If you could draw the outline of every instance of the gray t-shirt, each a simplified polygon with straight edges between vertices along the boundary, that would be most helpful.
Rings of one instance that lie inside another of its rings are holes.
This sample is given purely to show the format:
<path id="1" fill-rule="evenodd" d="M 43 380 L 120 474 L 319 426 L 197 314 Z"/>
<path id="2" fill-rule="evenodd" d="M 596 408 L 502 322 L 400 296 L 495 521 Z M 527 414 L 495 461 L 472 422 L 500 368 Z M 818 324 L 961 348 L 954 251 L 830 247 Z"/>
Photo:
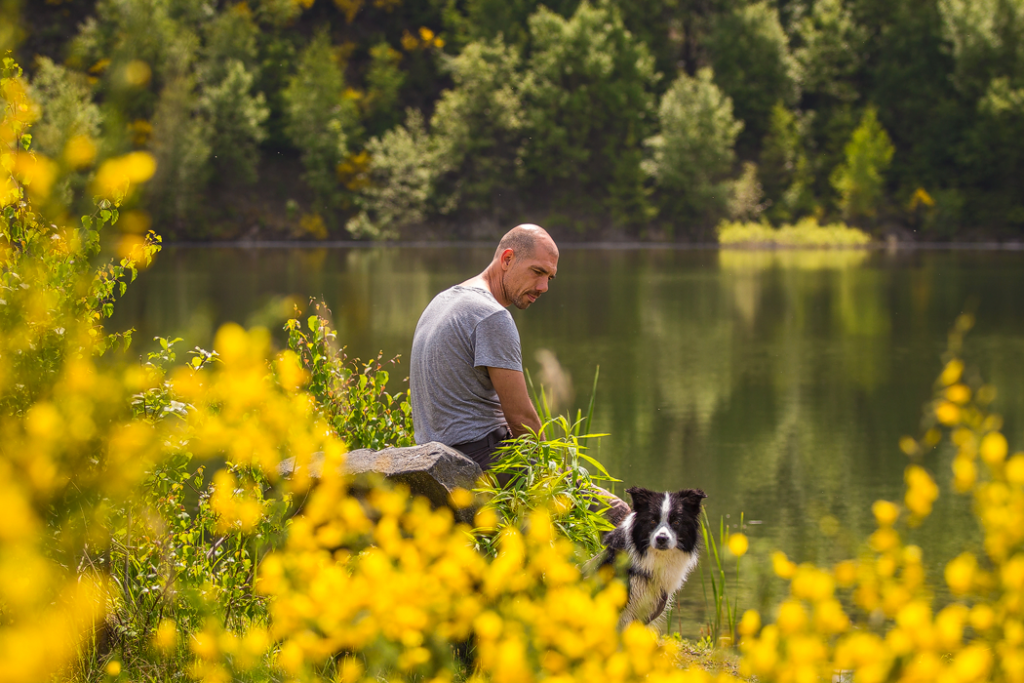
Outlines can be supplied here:
<path id="1" fill-rule="evenodd" d="M 410 382 L 412 413 L 417 444 L 438 441 L 450 446 L 478 440 L 506 423 L 498 397 L 488 374 L 487 367 L 522 371 L 522 358 L 519 334 L 510 313 L 485 289 L 458 285 L 439 293 L 424 310 L 415 330 L 410 360 Z"/>

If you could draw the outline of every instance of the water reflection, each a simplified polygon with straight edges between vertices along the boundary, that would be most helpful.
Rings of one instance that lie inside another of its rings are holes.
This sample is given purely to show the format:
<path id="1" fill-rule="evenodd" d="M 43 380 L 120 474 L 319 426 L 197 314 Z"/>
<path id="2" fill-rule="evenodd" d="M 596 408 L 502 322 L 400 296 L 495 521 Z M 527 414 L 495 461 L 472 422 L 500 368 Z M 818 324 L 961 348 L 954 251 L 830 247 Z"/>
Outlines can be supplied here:
<path id="1" fill-rule="evenodd" d="M 593 250 L 566 248 L 552 290 L 527 311 L 513 311 L 523 339 L 525 362 L 536 377 L 545 369 L 536 353 L 546 349 L 575 381 L 576 405 L 586 406 L 596 366 L 602 368 L 594 428 L 612 434 L 599 445 L 599 455 L 624 482 L 660 489 L 700 487 L 709 492 L 708 515 L 735 523 L 741 515 L 762 523 L 749 529 L 753 545 L 744 570 L 742 601 L 748 606 L 771 600 L 775 585 L 761 560 L 772 548 L 781 548 L 796 560 L 827 562 L 851 555 L 871 527 L 870 503 L 877 498 L 898 499 L 905 459 L 896 446 L 900 435 L 915 432 L 939 365 L 948 327 L 965 305 L 975 305 L 979 327 L 968 337 L 968 356 L 1001 390 L 997 408 L 1006 414 L 1010 445 L 1024 447 L 1024 299 L 1024 253 L 815 251 Z M 187 346 L 208 345 L 216 327 L 229 320 L 278 325 L 283 302 L 323 296 L 333 310 L 340 337 L 355 356 L 407 354 L 417 317 L 435 293 L 480 271 L 490 257 L 492 249 L 424 248 L 249 250 L 241 249 L 169 249 L 138 281 L 118 310 L 116 323 L 138 327 L 138 341 L 157 334 L 183 336 Z M 948 493 L 912 539 L 923 545 L 933 571 L 975 535 L 965 501 Z M 698 576 L 683 592 L 684 631 L 695 634 L 704 601 Z M 948 452 L 938 452 L 928 463 L 947 492 Z"/>

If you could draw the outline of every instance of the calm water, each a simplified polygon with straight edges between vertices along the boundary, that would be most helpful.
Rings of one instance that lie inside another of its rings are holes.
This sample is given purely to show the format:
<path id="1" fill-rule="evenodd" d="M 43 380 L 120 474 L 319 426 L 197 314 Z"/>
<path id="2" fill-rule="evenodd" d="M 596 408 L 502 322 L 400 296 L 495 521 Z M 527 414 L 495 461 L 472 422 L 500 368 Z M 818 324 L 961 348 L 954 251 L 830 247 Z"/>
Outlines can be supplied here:
<path id="1" fill-rule="evenodd" d="M 869 507 L 876 498 L 899 499 L 906 460 L 895 445 L 902 434 L 917 434 L 923 404 L 939 371 L 948 328 L 961 310 L 975 310 L 978 322 L 967 343 L 967 360 L 1001 391 L 997 407 L 1006 417 L 1011 448 L 1024 449 L 1024 253 L 951 251 L 871 252 L 733 252 L 663 249 L 624 250 L 564 249 L 552 290 L 527 311 L 513 311 L 522 336 L 525 362 L 535 378 L 546 376 L 538 351 L 549 350 L 575 383 L 575 406 L 586 406 L 596 367 L 601 366 L 594 428 L 610 434 L 594 450 L 623 484 L 662 489 L 700 487 L 707 492 L 710 519 L 736 525 L 743 514 L 753 546 L 740 571 L 740 608 L 770 605 L 779 590 L 764 559 L 773 548 L 783 549 L 793 559 L 825 563 L 852 556 L 873 525 Z M 407 358 L 417 317 L 434 294 L 479 272 L 491 256 L 491 248 L 395 247 L 366 249 L 166 249 L 119 306 L 116 325 L 137 327 L 140 342 L 156 335 L 184 337 L 183 347 L 208 346 L 217 326 L 227 321 L 280 327 L 282 308 L 322 295 L 334 311 L 336 326 L 351 355 L 365 358 L 380 351 Z M 936 580 L 946 559 L 979 541 L 966 500 L 944 493 L 933 516 L 911 538 L 923 545 Z M 682 631 L 697 636 L 704 606 L 700 575 L 695 574 L 681 595 Z M 945 490 L 950 454 L 940 450 L 929 463 Z M 399 383 L 406 375 L 403 364 L 393 374 Z"/>

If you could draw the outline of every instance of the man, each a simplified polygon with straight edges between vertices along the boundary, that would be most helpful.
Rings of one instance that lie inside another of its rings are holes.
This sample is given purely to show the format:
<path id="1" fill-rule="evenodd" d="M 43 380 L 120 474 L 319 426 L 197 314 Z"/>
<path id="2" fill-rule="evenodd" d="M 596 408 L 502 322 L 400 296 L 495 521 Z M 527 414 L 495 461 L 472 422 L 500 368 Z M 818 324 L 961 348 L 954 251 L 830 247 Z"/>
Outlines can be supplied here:
<path id="1" fill-rule="evenodd" d="M 424 311 L 416 327 L 410 359 L 410 387 L 416 443 L 436 441 L 452 446 L 487 470 L 494 460 L 494 453 L 502 440 L 540 429 L 540 419 L 530 399 L 524 377 L 519 334 L 507 306 L 526 309 L 546 291 L 557 270 L 559 251 L 549 234 L 539 226 L 524 223 L 510 230 L 500 241 L 490 264 L 478 275 L 437 295 Z"/>

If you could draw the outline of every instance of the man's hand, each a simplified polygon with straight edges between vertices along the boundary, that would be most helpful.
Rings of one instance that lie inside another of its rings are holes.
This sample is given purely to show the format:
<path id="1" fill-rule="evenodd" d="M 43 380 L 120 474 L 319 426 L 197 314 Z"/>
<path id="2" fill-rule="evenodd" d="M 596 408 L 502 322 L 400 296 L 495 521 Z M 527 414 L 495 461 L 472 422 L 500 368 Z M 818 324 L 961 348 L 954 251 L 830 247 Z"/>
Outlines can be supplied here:
<path id="1" fill-rule="evenodd" d="M 540 431 L 541 426 L 538 414 L 529 397 L 523 372 L 519 371 L 492 367 L 487 368 L 493 387 L 498 395 L 506 421 L 514 437 L 527 433 L 527 427 L 536 432 Z"/>

